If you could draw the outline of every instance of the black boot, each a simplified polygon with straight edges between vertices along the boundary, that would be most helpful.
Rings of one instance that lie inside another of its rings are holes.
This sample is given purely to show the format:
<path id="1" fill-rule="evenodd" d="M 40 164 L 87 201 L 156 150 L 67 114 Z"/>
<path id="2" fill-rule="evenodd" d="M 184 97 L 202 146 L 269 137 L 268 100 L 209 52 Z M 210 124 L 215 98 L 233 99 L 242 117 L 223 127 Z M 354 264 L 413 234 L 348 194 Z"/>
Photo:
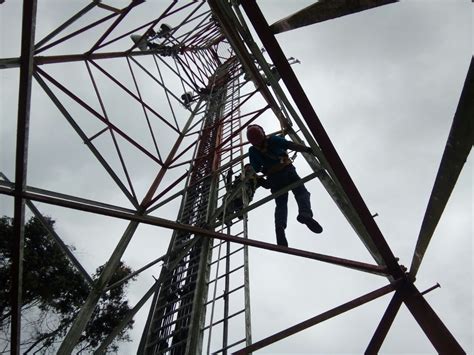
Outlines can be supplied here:
<path id="1" fill-rule="evenodd" d="M 298 215 L 297 217 L 297 221 L 301 223 L 306 225 L 312 232 L 317 233 L 317 234 L 322 233 L 323 229 L 319 223 L 310 216 L 304 215 Z"/>
<path id="2" fill-rule="evenodd" d="M 276 233 L 277 245 L 282 246 L 288 247 L 288 243 L 286 238 L 285 235 L 285 231 L 283 227 L 276 227 Z"/>

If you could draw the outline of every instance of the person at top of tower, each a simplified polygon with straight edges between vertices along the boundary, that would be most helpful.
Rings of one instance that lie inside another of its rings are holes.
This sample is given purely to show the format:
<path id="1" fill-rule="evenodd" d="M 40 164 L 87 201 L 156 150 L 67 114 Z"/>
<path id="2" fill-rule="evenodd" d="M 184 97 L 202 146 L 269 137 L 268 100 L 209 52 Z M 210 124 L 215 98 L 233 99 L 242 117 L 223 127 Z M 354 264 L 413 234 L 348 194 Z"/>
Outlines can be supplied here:
<path id="1" fill-rule="evenodd" d="M 312 148 L 289 141 L 282 137 L 277 135 L 271 135 L 267 137 L 264 130 L 261 126 L 253 124 L 247 127 L 247 138 L 251 145 L 249 149 L 249 155 L 250 163 L 256 172 L 262 172 L 267 177 L 267 181 L 272 193 L 276 192 L 295 182 L 299 181 L 300 179 L 292 162 L 287 153 L 287 149 L 299 152 L 303 152 L 312 153 Z M 298 206 L 298 212 L 297 221 L 305 225 L 314 233 L 321 233 L 323 230 L 321 226 L 313 217 L 310 200 L 310 194 L 303 184 L 291 189 L 294 195 Z M 285 234 L 285 230 L 287 226 L 288 206 L 288 192 L 287 192 L 275 198 L 275 228 L 277 244 L 281 246 L 289 246 Z"/>

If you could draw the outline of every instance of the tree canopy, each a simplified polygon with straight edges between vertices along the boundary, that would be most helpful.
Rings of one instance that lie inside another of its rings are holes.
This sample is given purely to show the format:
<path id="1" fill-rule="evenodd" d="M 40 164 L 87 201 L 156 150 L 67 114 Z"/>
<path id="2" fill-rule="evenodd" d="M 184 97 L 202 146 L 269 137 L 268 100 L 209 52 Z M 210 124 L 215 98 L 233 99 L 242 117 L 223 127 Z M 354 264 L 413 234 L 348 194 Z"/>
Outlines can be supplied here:
<path id="1" fill-rule="evenodd" d="M 22 335 L 28 334 L 22 343 L 23 353 L 54 353 L 56 349 L 55 343 L 60 342 L 87 297 L 91 287 L 87 281 L 74 266 L 53 239 L 39 218 L 31 217 L 25 225 L 25 234 L 22 311 L 23 319 Z M 96 348 L 114 328 L 130 308 L 124 291 L 131 278 L 103 294 L 76 348 L 79 351 L 90 351 Z M 2 216 L 0 220 L 0 296 L 0 331 L 3 343 L 7 343 L 10 321 L 11 308 L 9 294 L 11 283 L 11 253 L 13 241 L 13 218 Z M 131 320 L 108 348 L 117 352 L 119 341 L 129 341 L 128 331 L 134 326 Z M 110 284 L 121 280 L 132 273 L 132 269 L 122 262 L 112 277 Z M 46 223 L 53 229 L 55 221 L 50 218 L 45 218 Z M 99 266 L 94 275 L 95 280 L 100 274 L 104 266 Z"/>

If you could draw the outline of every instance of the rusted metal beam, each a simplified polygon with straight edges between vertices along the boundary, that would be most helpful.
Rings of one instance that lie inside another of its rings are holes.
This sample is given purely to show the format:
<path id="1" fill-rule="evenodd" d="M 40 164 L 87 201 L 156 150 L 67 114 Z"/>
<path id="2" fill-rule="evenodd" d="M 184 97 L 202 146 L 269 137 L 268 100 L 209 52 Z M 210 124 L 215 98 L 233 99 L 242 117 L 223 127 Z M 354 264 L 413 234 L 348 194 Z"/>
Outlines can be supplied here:
<path id="1" fill-rule="evenodd" d="M 232 22 L 225 13 L 222 8 L 223 4 L 222 2 L 215 0 L 209 0 L 208 3 L 214 14 L 219 20 L 221 24 L 223 32 L 232 46 L 237 56 L 240 60 L 243 68 L 253 79 L 255 85 L 278 119 L 282 123 L 286 121 L 277 102 L 270 91 L 254 63 L 254 59 L 249 56 L 247 48 L 233 26 Z"/>
<path id="2" fill-rule="evenodd" d="M 57 40 L 43 46 L 44 47 L 38 48 L 35 52 L 35 54 L 38 54 L 51 48 L 58 45 L 59 44 L 72 39 L 72 38 L 93 28 L 111 19 L 112 18 L 117 16 L 117 14 L 116 13 L 112 13 L 94 22 L 75 31 L 64 36 Z"/>
<path id="3" fill-rule="evenodd" d="M 259 341 L 232 354 L 239 355 L 249 354 L 264 347 L 269 345 L 303 330 L 357 307 L 391 292 L 399 286 L 403 279 L 399 279 L 392 283 L 378 289 L 341 305 L 307 320 Z"/>
<path id="4" fill-rule="evenodd" d="M 355 209 L 383 260 L 388 267 L 392 276 L 396 279 L 403 276 L 404 271 L 398 263 L 372 216 L 333 145 L 327 134 L 310 102 L 286 58 L 280 46 L 276 40 L 255 0 L 242 0 L 241 4 L 254 27 L 259 37 L 276 67 L 309 128 L 315 138 L 344 191 L 348 197 L 350 202 Z"/>
<path id="5" fill-rule="evenodd" d="M 271 31 L 276 34 L 298 28 L 348 15 L 384 5 L 390 4 L 399 1 L 397 0 L 321 0 L 291 15 L 276 22 L 270 26 Z"/>
<path id="6" fill-rule="evenodd" d="M 250 239 L 246 239 L 227 234 L 221 233 L 190 225 L 180 223 L 157 217 L 138 214 L 133 214 L 122 211 L 106 208 L 96 205 L 94 206 L 81 202 L 26 192 L 24 197 L 31 200 L 84 211 L 152 225 L 172 229 L 180 230 L 203 236 L 255 247 L 259 248 L 320 261 L 357 270 L 384 276 L 388 276 L 386 267 L 325 255 L 298 249 L 278 246 L 273 244 Z"/>
<path id="7" fill-rule="evenodd" d="M 402 292 L 404 292 L 400 289 L 395 292 L 395 293 L 386 310 L 371 340 L 365 352 L 365 355 L 378 354 L 382 344 L 398 312 L 403 301 Z"/>
<path id="8" fill-rule="evenodd" d="M 410 269 L 410 276 L 415 277 L 433 234 L 456 183 L 474 142 L 474 128 L 473 124 L 474 112 L 474 59 L 471 57 L 471 62 L 453 121 L 440 165 L 432 191 L 425 214 L 419 234 Z"/>
<path id="9" fill-rule="evenodd" d="M 120 13 L 118 17 L 113 23 L 102 35 L 99 39 L 92 47 L 88 52 L 88 54 L 90 54 L 94 52 L 102 43 L 107 37 L 120 23 L 131 10 L 136 6 L 144 2 L 146 0 L 132 0 L 128 6 L 120 11 Z"/>
<path id="10" fill-rule="evenodd" d="M 161 166 L 163 166 L 163 164 L 159 158 L 154 155 L 133 139 L 129 135 L 106 119 L 105 117 L 90 106 L 83 100 L 63 85 L 50 75 L 37 66 L 36 69 L 36 73 L 40 73 L 42 77 L 46 79 L 80 105 L 94 116 L 104 124 L 113 130 L 123 138 L 151 159 Z M 173 126 L 147 105 L 147 108 L 157 116 L 160 120 L 169 125 L 172 129 L 176 130 Z M 129 91 L 127 91 L 133 98 L 140 102 L 139 98 L 135 95 Z M 97 67 L 101 70 L 103 68 Z M 94 62 L 93 64 L 97 66 Z M 111 75 L 107 73 L 106 75 Z"/>
<path id="11" fill-rule="evenodd" d="M 404 286 L 404 297 L 403 301 L 418 323 L 436 350 L 440 354 L 448 354 L 452 355 L 461 354 L 467 354 L 460 345 L 418 290 L 412 283 L 407 283 Z"/>
<path id="12" fill-rule="evenodd" d="M 34 58 L 34 64 L 37 65 L 52 64 L 70 62 L 75 62 L 89 60 L 95 60 L 108 59 L 129 57 L 144 56 L 156 53 L 154 50 L 148 50 L 146 51 L 134 51 L 130 52 L 124 51 L 115 52 L 93 53 L 89 55 L 85 53 L 81 54 L 69 54 L 63 55 L 41 56 L 36 55 Z M 20 67 L 21 58 L 2 58 L 0 61 L 0 69 L 7 69 Z"/>
<path id="13" fill-rule="evenodd" d="M 23 269 L 24 230 L 25 206 L 24 193 L 26 185 L 28 146 L 28 140 L 32 83 L 34 42 L 36 22 L 36 14 L 37 4 L 36 0 L 25 1 L 23 3 L 22 26 L 22 35 L 20 65 L 17 130 L 15 172 L 14 205 L 14 216 L 13 231 L 14 241 L 12 245 L 12 267 L 10 296 L 11 300 L 11 354 L 19 354 L 21 341 L 21 317 Z"/>

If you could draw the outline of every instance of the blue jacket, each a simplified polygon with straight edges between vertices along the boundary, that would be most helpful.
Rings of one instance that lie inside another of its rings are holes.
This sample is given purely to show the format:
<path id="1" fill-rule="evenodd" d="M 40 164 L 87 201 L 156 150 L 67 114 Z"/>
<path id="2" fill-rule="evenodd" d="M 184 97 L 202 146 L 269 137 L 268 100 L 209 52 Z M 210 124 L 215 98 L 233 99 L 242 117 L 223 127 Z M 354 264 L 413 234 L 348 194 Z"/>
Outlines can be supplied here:
<path id="1" fill-rule="evenodd" d="M 249 157 L 250 163 L 255 171 L 256 172 L 262 172 L 265 174 L 273 167 L 276 165 L 281 164 L 285 161 L 284 165 L 288 165 L 288 161 L 289 161 L 287 152 L 288 146 L 290 142 L 283 138 L 284 137 L 274 135 L 267 138 L 263 151 L 253 146 L 249 147 Z"/>

